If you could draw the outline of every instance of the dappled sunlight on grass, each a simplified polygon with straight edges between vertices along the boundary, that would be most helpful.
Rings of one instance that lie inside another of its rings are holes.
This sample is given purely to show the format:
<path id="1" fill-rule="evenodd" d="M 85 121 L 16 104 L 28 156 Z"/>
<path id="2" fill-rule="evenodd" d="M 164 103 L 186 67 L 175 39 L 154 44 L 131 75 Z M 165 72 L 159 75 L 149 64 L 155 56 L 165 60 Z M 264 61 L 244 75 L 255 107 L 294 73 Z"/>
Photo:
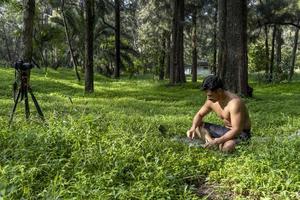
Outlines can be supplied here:
<path id="1" fill-rule="evenodd" d="M 205 100 L 205 94 L 199 90 L 200 83 L 189 83 L 178 86 L 169 86 L 166 81 L 161 82 L 147 79 L 140 80 L 136 78 L 132 80 L 125 78 L 114 80 L 99 75 L 95 75 L 95 94 L 84 94 L 84 82 L 77 83 L 74 71 L 61 69 L 57 71 L 48 68 L 47 74 L 42 70 L 34 69 L 31 78 L 31 85 L 45 115 L 47 121 L 43 124 L 39 119 L 33 104 L 30 98 L 31 120 L 25 121 L 23 101 L 18 106 L 12 127 L 8 129 L 8 120 L 13 104 L 11 96 L 11 85 L 14 79 L 14 70 L 0 68 L 0 106 L 0 198 L 3 194 L 9 199 L 33 198 L 64 199 L 141 199 L 153 198 L 188 199 L 198 198 L 195 191 L 199 187 L 197 177 L 209 182 L 218 184 L 221 195 L 226 189 L 236 198 L 256 198 L 261 197 L 282 199 L 295 198 L 300 188 L 299 162 L 300 152 L 299 138 L 287 138 L 300 128 L 300 82 L 285 83 L 265 85 L 253 82 L 254 90 L 254 98 L 246 99 L 252 121 L 253 139 L 248 145 L 240 145 L 234 154 L 228 155 L 215 151 L 192 147 L 172 139 L 175 137 L 184 138 L 187 130 L 191 126 L 192 118 Z M 222 122 L 212 112 L 204 119 L 218 124 Z"/>

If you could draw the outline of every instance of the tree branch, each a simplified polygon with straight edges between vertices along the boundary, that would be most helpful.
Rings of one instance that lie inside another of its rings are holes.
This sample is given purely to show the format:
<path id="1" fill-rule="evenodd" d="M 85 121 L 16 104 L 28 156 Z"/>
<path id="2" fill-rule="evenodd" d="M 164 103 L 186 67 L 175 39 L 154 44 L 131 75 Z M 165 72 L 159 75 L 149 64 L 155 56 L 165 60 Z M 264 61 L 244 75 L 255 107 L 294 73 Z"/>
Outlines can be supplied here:
<path id="1" fill-rule="evenodd" d="M 298 24 L 296 24 L 292 22 L 266 22 L 263 24 L 261 25 L 290 25 L 295 27 L 299 29 L 300 29 L 300 25 Z"/>
<path id="2" fill-rule="evenodd" d="M 111 29 L 115 30 L 117 29 L 113 26 L 109 24 L 105 21 L 104 16 L 101 16 L 102 22 L 107 26 L 110 28 L 113 28 Z"/>
<path id="3" fill-rule="evenodd" d="M 299 18 L 297 21 L 297 23 L 293 22 L 289 22 L 277 21 L 262 21 L 258 20 L 257 24 L 258 23 L 257 29 L 258 28 L 260 28 L 266 25 L 290 25 L 295 27 L 299 29 L 300 29 L 299 19 L 300 20 Z"/>

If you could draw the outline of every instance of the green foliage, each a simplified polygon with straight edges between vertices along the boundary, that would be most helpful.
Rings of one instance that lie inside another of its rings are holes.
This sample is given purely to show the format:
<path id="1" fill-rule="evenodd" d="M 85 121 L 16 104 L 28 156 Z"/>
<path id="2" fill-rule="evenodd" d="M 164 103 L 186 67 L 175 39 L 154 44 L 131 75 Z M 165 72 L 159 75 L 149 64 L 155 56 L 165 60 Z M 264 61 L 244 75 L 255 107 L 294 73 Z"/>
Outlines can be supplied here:
<path id="1" fill-rule="evenodd" d="M 262 71 L 265 70 L 265 67 L 268 62 L 269 62 L 267 57 L 266 56 L 265 46 L 263 42 L 259 41 L 255 42 L 257 43 L 253 43 L 249 45 L 248 62 L 249 71 L 254 72 Z"/>
<path id="2" fill-rule="evenodd" d="M 170 3 L 171 2 L 165 1 L 150 0 L 152 1 L 141 1 L 139 7 L 137 15 L 138 19 L 142 22 L 138 29 L 138 43 L 141 54 L 141 61 L 146 69 L 151 71 L 155 73 L 158 69 L 156 68 L 160 65 L 159 60 L 160 56 L 162 55 L 166 48 L 164 46 L 168 37 L 170 37 L 171 32 L 172 18 L 172 11 Z"/>
<path id="3" fill-rule="evenodd" d="M 300 142 L 299 137 L 290 137 L 300 126 L 299 83 L 264 85 L 253 83 L 255 94 L 253 99 L 246 99 L 252 120 L 254 137 L 249 145 L 241 145 L 233 155 L 226 155 L 213 151 L 189 146 L 172 139 L 176 137 L 185 137 L 186 130 L 190 127 L 193 116 L 206 98 L 198 89 L 198 84 L 190 83 L 177 87 L 166 87 L 165 83 L 140 79 L 130 81 L 126 79 L 113 80 L 97 75 L 95 79 L 95 93 L 88 95 L 83 94 L 83 85 L 73 80 L 73 71 L 59 70 L 48 70 L 47 76 L 37 69 L 32 70 L 31 84 L 47 119 L 45 124 L 41 124 L 31 103 L 32 116 L 30 121 L 25 120 L 22 102 L 18 107 L 12 128 L 8 128 L 8 118 L 12 103 L 10 87 L 13 76 L 13 70 L 0 68 L 0 103 L 1 107 L 0 116 L 0 197 L 6 199 L 167 199 L 198 199 L 195 190 L 205 180 L 217 186 L 215 192 L 223 193 L 227 191 L 235 198 L 246 198 L 297 199 L 300 187 L 299 162 Z M 212 114 L 207 117 L 209 121 L 220 123 L 216 115 Z"/>
<path id="4" fill-rule="evenodd" d="M 99 38 L 100 42 L 99 49 L 99 56 L 100 57 L 96 58 L 95 65 L 96 66 L 98 67 L 98 71 L 102 74 L 109 76 L 111 76 L 113 72 L 113 70 L 115 63 L 115 40 L 114 33 L 110 33 L 109 35 L 103 35 Z M 128 43 L 128 40 L 124 38 L 125 39 L 121 39 L 120 50 L 121 48 L 121 68 L 126 72 L 132 73 L 137 72 L 136 69 L 139 66 L 134 66 L 134 59 L 135 61 L 138 54 L 135 50 L 130 47 Z"/>
<path id="5" fill-rule="evenodd" d="M 222 185 L 225 185 L 226 189 L 234 192 L 235 198 L 248 197 L 248 199 L 256 199 L 262 197 L 268 197 L 272 199 L 295 199 L 299 198 L 299 193 L 296 192 L 299 188 L 300 179 L 298 175 L 300 168 L 299 168 L 297 156 L 299 156 L 300 140 L 296 140 L 289 138 L 280 138 L 272 137 L 262 142 L 264 144 L 257 144 L 258 141 L 249 145 L 248 152 L 243 152 L 240 156 L 232 157 L 225 161 L 223 169 L 217 172 L 211 172 L 210 177 L 211 179 L 215 179 L 220 181 Z"/>

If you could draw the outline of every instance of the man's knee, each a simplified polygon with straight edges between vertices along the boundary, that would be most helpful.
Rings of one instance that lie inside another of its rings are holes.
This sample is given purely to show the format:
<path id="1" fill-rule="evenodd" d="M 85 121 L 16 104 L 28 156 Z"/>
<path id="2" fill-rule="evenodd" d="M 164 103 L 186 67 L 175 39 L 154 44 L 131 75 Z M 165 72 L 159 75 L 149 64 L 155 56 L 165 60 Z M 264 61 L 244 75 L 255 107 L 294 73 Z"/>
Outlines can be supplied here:
<path id="1" fill-rule="evenodd" d="M 207 130 L 202 126 L 198 127 L 197 126 L 196 132 L 199 138 L 205 138 L 205 134 L 207 134 Z"/>
<path id="2" fill-rule="evenodd" d="M 229 153 L 234 151 L 235 150 L 235 146 L 236 144 L 234 140 L 228 140 L 230 141 L 226 141 L 221 147 L 222 148 L 220 148 L 222 152 L 224 152 Z"/>

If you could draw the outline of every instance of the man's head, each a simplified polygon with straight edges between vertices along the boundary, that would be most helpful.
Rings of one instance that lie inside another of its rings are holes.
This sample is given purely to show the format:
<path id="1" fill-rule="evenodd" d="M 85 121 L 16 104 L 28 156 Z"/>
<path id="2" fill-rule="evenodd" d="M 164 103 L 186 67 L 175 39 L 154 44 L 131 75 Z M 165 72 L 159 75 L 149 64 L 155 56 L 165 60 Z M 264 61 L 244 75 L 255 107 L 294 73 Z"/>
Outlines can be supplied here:
<path id="1" fill-rule="evenodd" d="M 224 85 L 221 79 L 218 77 L 214 75 L 208 75 L 203 81 L 201 88 L 201 90 L 205 91 L 208 99 L 214 102 L 218 101 L 221 98 L 224 91 Z"/>

